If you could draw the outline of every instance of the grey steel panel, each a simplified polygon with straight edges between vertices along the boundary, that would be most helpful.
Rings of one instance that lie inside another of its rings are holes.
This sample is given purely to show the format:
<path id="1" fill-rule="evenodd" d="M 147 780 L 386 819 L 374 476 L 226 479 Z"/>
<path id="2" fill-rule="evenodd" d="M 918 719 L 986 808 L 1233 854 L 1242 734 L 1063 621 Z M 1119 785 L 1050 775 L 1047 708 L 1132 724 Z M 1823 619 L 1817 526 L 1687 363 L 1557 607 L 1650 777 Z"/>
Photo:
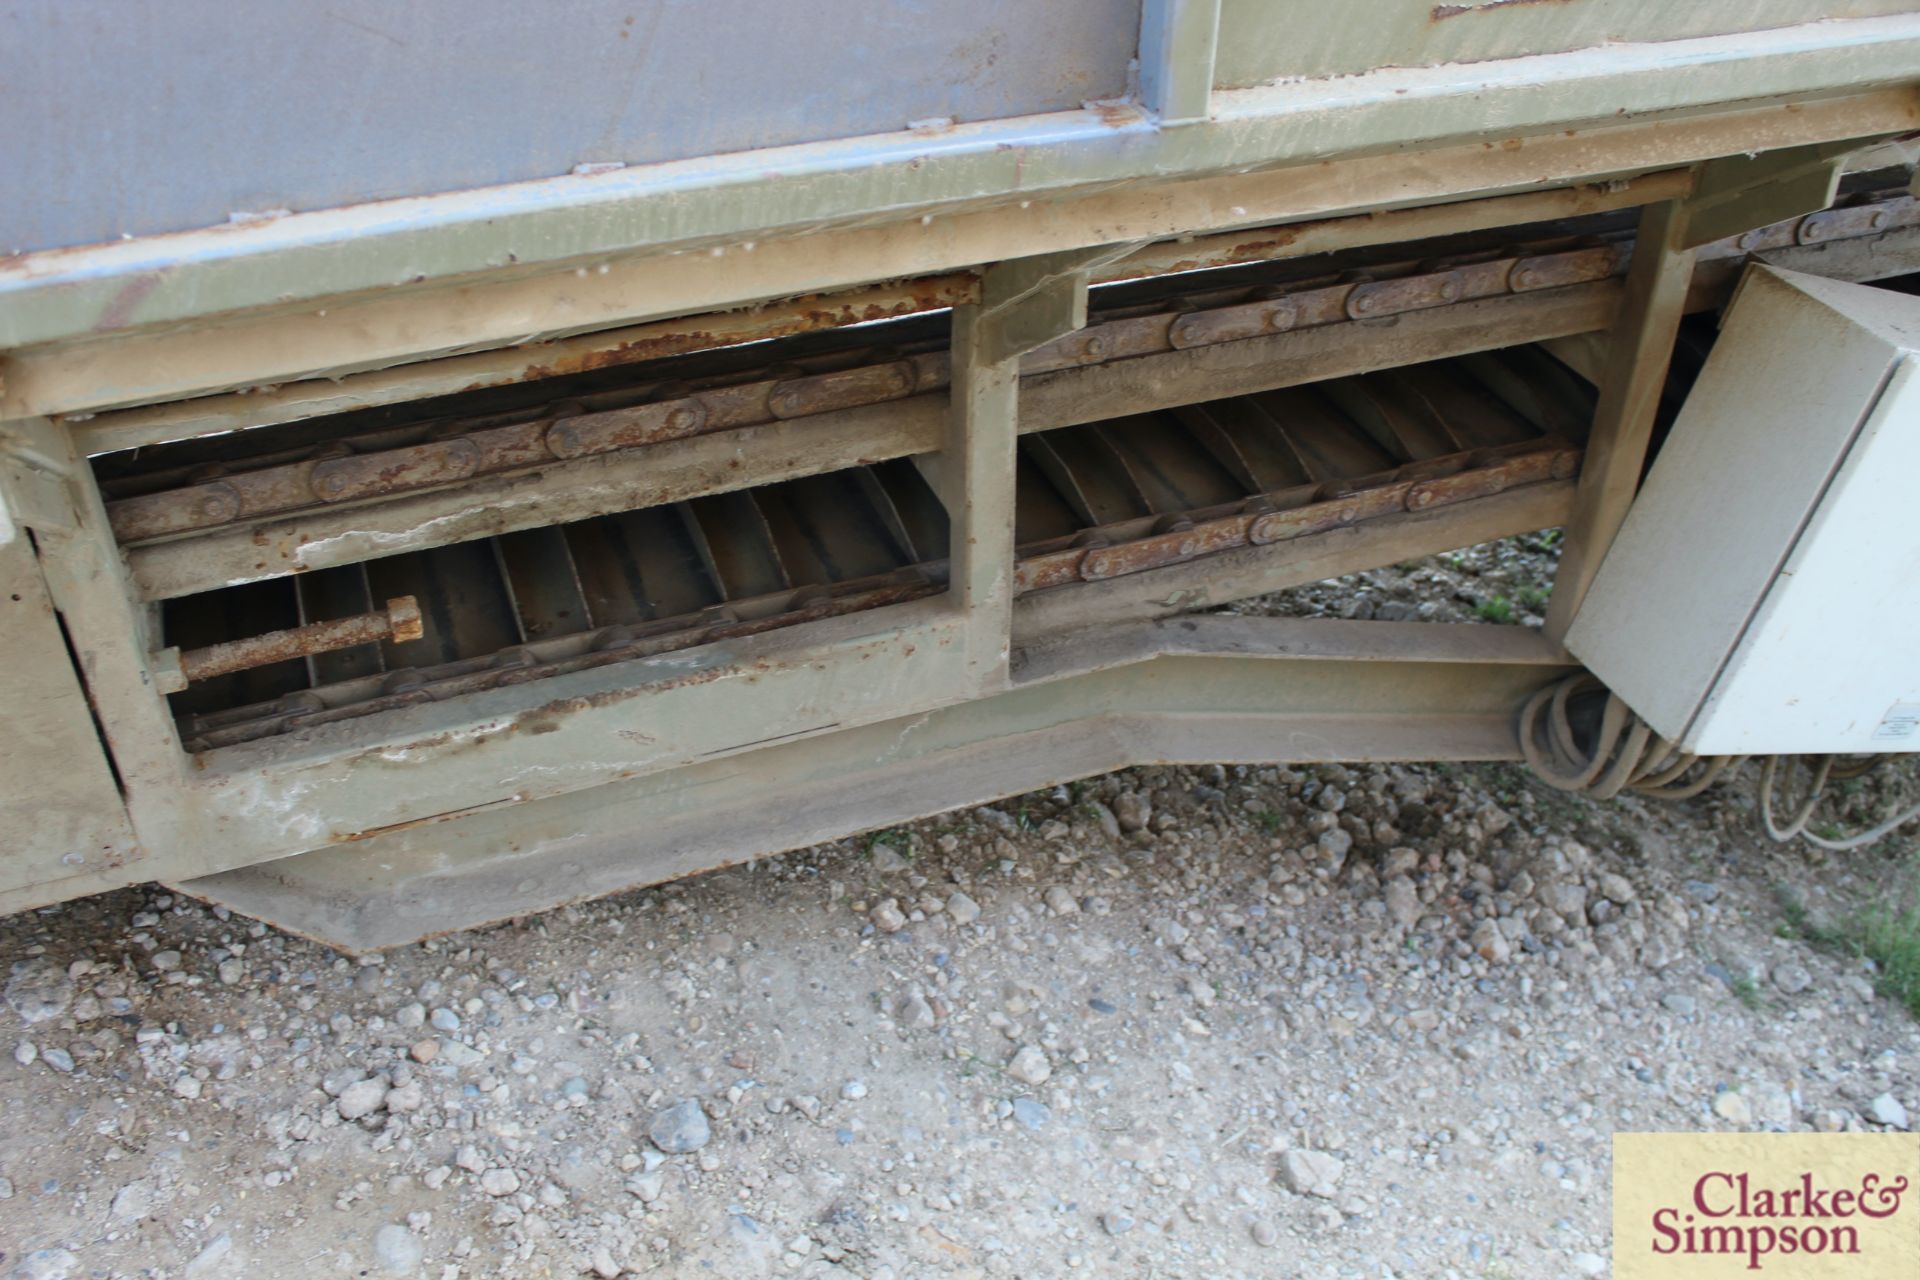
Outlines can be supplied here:
<path id="1" fill-rule="evenodd" d="M 1824 20 L 1881 16 L 1914 10 L 1912 0 L 1603 0 L 1365 0 L 1364 20 L 1356 21 L 1354 0 L 1222 0 L 1215 78 L 1217 88 L 1242 88 L 1285 78 L 1321 78 L 1356 75 L 1382 68 L 1432 67 L 1639 43 L 1732 35 Z"/>
<path id="2" fill-rule="evenodd" d="M 1057 110 L 1123 94 L 1137 41 L 1140 0 L 807 0 L 571 0 L 561 5 L 508 0 L 337 0 L 327 5 L 221 0 L 10 0 L 0 4 L 0 113 L 13 124 L 0 138 L 0 251 L 60 247 L 225 223 L 233 211 L 308 210 L 564 175 L 580 164 L 655 162 L 891 131 L 934 117 L 973 122 Z"/>
<path id="3" fill-rule="evenodd" d="M 1920 15 L 1799 25 L 1734 41 L 1646 45 L 1519 60 L 1409 82 L 1405 73 L 1217 95 L 1213 120 L 1163 132 L 1147 117 L 1114 106 L 958 126 L 944 136 L 898 133 L 730 155 L 297 215 L 255 224 L 0 259 L 0 345 L 19 347 L 154 325 L 136 338 L 12 356 L 0 412 L 20 416 L 125 406 L 323 374 L 330 377 L 428 357 L 659 319 L 1128 239 L 1166 237 L 1624 176 L 1723 156 L 1911 131 L 1920 120 L 1911 74 L 1920 61 Z M 407 284 L 348 306 L 238 318 L 228 329 L 160 332 L 158 326 L 262 307 L 289 308 Z M 470 275 L 451 299 L 434 285 Z M 541 274 L 567 262 L 570 278 Z M 1290 166 L 1256 175 L 1249 165 Z"/>

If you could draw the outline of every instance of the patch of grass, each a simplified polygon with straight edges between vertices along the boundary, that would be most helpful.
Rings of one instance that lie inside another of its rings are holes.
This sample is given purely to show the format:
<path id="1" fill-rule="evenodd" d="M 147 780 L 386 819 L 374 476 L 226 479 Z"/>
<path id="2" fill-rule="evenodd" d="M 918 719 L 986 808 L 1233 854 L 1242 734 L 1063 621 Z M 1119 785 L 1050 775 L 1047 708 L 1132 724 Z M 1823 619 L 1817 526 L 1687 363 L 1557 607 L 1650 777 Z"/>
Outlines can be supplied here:
<path id="1" fill-rule="evenodd" d="M 1475 608 L 1475 612 L 1482 620 L 1499 625 L 1511 624 L 1515 617 L 1512 603 L 1506 596 L 1495 596 L 1479 603 Z"/>
<path id="2" fill-rule="evenodd" d="M 1860 950 L 1880 967 L 1879 987 L 1883 994 L 1904 1004 L 1916 1017 L 1920 1017 L 1920 906 L 1910 905 L 1897 910 L 1883 905 L 1868 910 L 1861 919 Z"/>
<path id="3" fill-rule="evenodd" d="M 1729 983 L 1730 989 L 1737 999 L 1751 1011 L 1758 1012 L 1764 1008 L 1765 1003 L 1757 983 L 1752 976 L 1743 973 L 1734 975 Z"/>
<path id="4" fill-rule="evenodd" d="M 1920 854 L 1910 856 L 1901 880 L 1900 890 L 1851 914 L 1837 924 L 1823 924 L 1812 920 L 1802 904 L 1784 896 L 1781 903 L 1786 929 L 1820 947 L 1844 955 L 1871 960 L 1878 969 L 1876 985 L 1880 993 L 1903 1004 L 1915 1016 L 1920 1018 Z"/>
<path id="5" fill-rule="evenodd" d="M 1254 811 L 1251 816 L 1256 825 L 1268 836 L 1278 834 L 1283 824 L 1282 816 L 1278 812 L 1268 809 Z"/>
<path id="6" fill-rule="evenodd" d="M 1525 586 L 1518 593 L 1519 603 L 1530 612 L 1543 613 L 1550 598 L 1551 587 Z"/>

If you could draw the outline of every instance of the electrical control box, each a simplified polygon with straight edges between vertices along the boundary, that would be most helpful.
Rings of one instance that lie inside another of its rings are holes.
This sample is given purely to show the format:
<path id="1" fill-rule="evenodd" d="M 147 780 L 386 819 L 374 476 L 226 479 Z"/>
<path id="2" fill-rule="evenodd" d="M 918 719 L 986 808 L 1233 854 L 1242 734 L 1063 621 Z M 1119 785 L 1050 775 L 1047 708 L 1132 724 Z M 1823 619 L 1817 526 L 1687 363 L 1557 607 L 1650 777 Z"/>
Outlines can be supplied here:
<path id="1" fill-rule="evenodd" d="M 1754 266 L 1724 316 L 1719 338 L 1565 639 L 1569 649 L 1660 734 L 1698 754 L 1887 752 L 1920 750 L 1920 296 Z"/>

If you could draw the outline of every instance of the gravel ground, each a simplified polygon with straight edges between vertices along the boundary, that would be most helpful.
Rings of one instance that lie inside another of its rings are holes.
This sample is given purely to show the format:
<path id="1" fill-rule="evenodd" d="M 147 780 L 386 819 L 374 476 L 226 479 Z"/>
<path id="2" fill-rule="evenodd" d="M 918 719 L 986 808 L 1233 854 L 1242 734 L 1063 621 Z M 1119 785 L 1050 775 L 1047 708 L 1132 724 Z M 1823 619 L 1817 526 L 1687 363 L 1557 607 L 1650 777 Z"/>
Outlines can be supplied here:
<path id="1" fill-rule="evenodd" d="M 1469 547 L 1444 555 L 1348 575 L 1280 593 L 1227 605 L 1222 612 L 1261 616 L 1332 616 L 1389 621 L 1471 622 L 1538 626 L 1542 623 L 1558 558 L 1561 530 L 1554 529 Z"/>
<path id="2" fill-rule="evenodd" d="M 1587 802 L 1541 788 L 1513 766 L 1141 769 L 379 956 L 351 957 L 155 889 L 125 891 L 0 921 L 11 1051 L 0 1063 L 0 1273 L 21 1276 L 1001 1276 L 1556 1277 L 1607 1273 L 1609 1136 L 1618 1129 L 1898 1128 L 1920 1120 L 1920 1026 L 1877 988 L 1872 962 L 1803 940 L 1912 881 L 1912 841 L 1829 858 L 1755 836 L 1748 779 L 1681 806 Z M 1483 549 L 1293 594 L 1273 611 L 1344 611 L 1357 590 L 1375 617 L 1436 602 L 1428 616 L 1476 616 L 1537 580 L 1552 546 Z M 1857 819 L 1920 791 L 1912 768 L 1872 776 L 1845 797 Z"/>

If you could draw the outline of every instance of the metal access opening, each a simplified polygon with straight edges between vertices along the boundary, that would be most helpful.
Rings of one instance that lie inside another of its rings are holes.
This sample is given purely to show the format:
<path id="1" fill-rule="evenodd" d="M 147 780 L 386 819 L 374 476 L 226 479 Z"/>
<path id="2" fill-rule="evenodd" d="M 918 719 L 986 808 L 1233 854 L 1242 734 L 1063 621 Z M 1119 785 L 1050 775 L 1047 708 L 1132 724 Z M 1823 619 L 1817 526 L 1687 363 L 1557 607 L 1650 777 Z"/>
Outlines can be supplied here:
<path id="1" fill-rule="evenodd" d="M 943 589 L 948 526 L 944 509 L 911 463 L 900 460 L 777 484 L 216 590 L 165 602 L 165 641 L 188 650 L 367 611 L 391 598 L 415 601 L 420 634 L 295 657 L 197 682 L 171 696 L 185 746 L 196 751 L 267 737 L 300 728 L 724 640 L 933 595 Z"/>
<path id="2" fill-rule="evenodd" d="M 375 610 L 388 599 L 416 601 L 420 635 L 304 654 L 195 682 L 171 697 L 185 745 L 195 751 L 762 632 L 938 594 L 947 583 L 947 513 L 912 459 L 897 460 L 183 596 L 164 602 L 164 641 L 189 651 Z M 1393 513 L 1434 509 L 1573 474 L 1593 402 L 1589 387 L 1538 347 L 1525 346 L 1034 433 L 1021 438 L 1017 476 L 1017 593 L 1051 592 L 1352 525 Z"/>
<path id="3" fill-rule="evenodd" d="M 183 746 L 197 753 L 330 727 L 328 750 L 376 740 L 376 714 L 756 637 L 948 594 L 955 313 L 942 305 L 915 315 L 644 360 L 611 350 L 606 364 L 448 395 L 179 439 L 93 458 L 109 523 L 180 674 L 168 699 Z M 1345 531 L 1393 525 L 1393 536 L 1348 542 L 1334 573 L 1557 523 L 1566 499 L 1498 503 L 1576 474 L 1594 404 L 1591 371 L 1562 340 L 1603 327 L 1634 245 L 1627 215 L 1605 214 L 1295 261 L 1231 263 L 1113 282 L 1093 290 L 1087 324 L 1020 357 L 1014 490 L 1014 645 L 1064 627 L 1200 607 L 1274 588 L 1277 564 L 1312 568 Z M 1911 212 L 1911 199 L 1864 197 L 1843 212 L 1867 231 Z"/>

